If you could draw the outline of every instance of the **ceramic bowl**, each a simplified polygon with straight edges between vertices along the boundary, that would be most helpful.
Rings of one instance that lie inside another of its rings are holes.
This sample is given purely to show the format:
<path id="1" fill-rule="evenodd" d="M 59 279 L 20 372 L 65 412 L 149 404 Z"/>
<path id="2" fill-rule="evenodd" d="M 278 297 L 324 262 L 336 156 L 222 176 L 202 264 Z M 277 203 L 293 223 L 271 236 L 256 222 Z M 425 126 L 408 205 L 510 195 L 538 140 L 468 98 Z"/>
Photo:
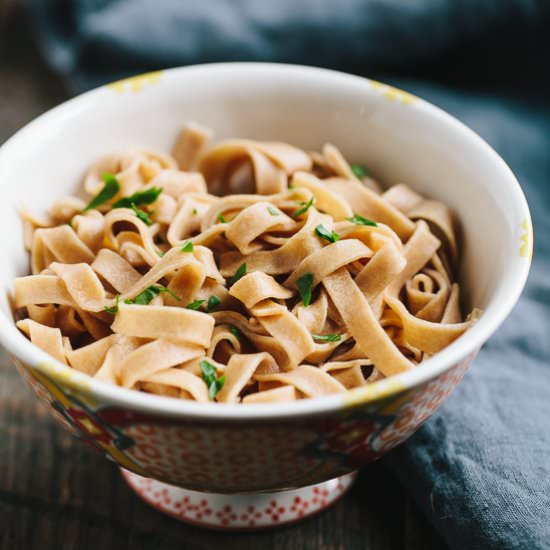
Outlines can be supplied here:
<path id="1" fill-rule="evenodd" d="M 331 503 L 349 486 L 355 470 L 407 439 L 437 408 L 459 382 L 480 347 L 500 325 L 518 299 L 528 274 L 532 245 L 532 228 L 527 204 L 517 180 L 502 159 L 481 138 L 451 116 L 419 98 L 379 82 L 325 70 L 296 66 L 245 63 L 196 66 L 146 74 L 107 85 L 71 100 L 45 114 L 21 130 L 0 149 L 0 252 L 3 267 L 0 273 L 0 338 L 22 375 L 57 419 L 84 441 L 119 465 L 133 488 L 151 504 L 184 520 L 215 527 L 256 528 L 294 521 Z M 484 310 L 479 322 L 458 340 L 418 368 L 347 393 L 283 404 L 234 405 L 197 403 L 146 394 L 103 384 L 58 363 L 32 344 L 15 328 L 9 301 L 13 279 L 28 272 L 28 257 L 23 248 L 21 226 L 15 208 L 23 205 L 35 211 L 45 210 L 55 198 L 75 191 L 86 167 L 100 155 L 134 146 L 169 149 L 182 125 L 192 119 L 215 129 L 217 138 L 242 137 L 287 141 L 308 150 L 320 148 L 326 141 L 336 144 L 350 161 L 363 163 L 385 183 L 405 182 L 426 196 L 442 200 L 457 212 L 462 226 L 461 281 L 466 311 L 476 305 Z"/>

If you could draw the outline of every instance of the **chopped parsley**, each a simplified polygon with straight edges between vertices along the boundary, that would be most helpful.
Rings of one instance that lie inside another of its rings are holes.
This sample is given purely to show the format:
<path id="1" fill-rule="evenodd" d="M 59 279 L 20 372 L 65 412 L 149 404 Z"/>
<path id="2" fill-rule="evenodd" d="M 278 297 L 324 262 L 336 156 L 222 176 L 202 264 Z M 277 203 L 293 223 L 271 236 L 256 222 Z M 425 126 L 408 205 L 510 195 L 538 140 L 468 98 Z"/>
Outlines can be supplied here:
<path id="1" fill-rule="evenodd" d="M 222 213 L 219 213 L 217 218 L 220 223 L 226 223 L 226 219 L 224 217 Z"/>
<path id="2" fill-rule="evenodd" d="M 312 334 L 313 339 L 322 342 L 337 342 L 341 340 L 341 335 L 339 334 L 326 334 L 322 335 Z"/>
<path id="3" fill-rule="evenodd" d="M 166 252 L 161 250 L 157 250 L 156 252 L 158 256 L 162 258 L 166 253 Z"/>
<path id="4" fill-rule="evenodd" d="M 206 307 L 207 312 L 210 312 L 217 308 L 221 301 L 218 297 L 213 295 L 208 300 Z M 186 309 L 194 310 L 198 310 L 207 301 L 204 299 L 198 299 L 186 305 Z"/>
<path id="5" fill-rule="evenodd" d="M 217 296 L 213 295 L 208 299 L 207 307 L 207 311 L 210 312 L 217 308 L 219 305 L 221 301 Z"/>
<path id="6" fill-rule="evenodd" d="M 277 216 L 281 213 L 279 211 L 271 206 L 268 206 L 267 209 L 271 216 Z"/>
<path id="7" fill-rule="evenodd" d="M 84 211 L 96 208 L 114 197 L 118 193 L 120 189 L 120 185 L 117 179 L 113 174 L 107 172 L 102 174 L 102 178 L 104 182 L 104 186 L 94 198 L 88 203 L 84 209 Z"/>
<path id="8" fill-rule="evenodd" d="M 181 248 L 181 252 L 193 252 L 194 248 L 194 246 L 192 242 L 188 241 L 186 241 Z"/>
<path id="9" fill-rule="evenodd" d="M 241 331 L 234 325 L 229 325 L 229 330 L 236 338 L 240 340 L 242 337 Z"/>
<path id="10" fill-rule="evenodd" d="M 315 229 L 315 233 L 320 237 L 328 241 L 329 242 L 333 243 L 339 240 L 339 235 L 334 231 L 330 231 L 326 229 L 324 225 L 320 224 Z"/>
<path id="11" fill-rule="evenodd" d="M 120 296 L 118 293 L 115 297 L 115 305 L 111 307 L 104 307 L 104 310 L 108 313 L 113 314 L 113 315 L 118 313 L 119 307 L 118 308 L 119 304 Z"/>
<path id="12" fill-rule="evenodd" d="M 154 285 L 147 288 L 139 294 L 133 299 L 126 299 L 125 302 L 127 304 L 148 305 L 156 296 L 162 293 L 167 293 L 175 299 L 179 301 L 182 300 L 169 289 L 160 285 Z"/>
<path id="13" fill-rule="evenodd" d="M 313 205 L 315 197 L 313 196 L 306 202 L 300 202 L 300 203 L 303 207 L 299 209 L 298 210 L 291 214 L 293 218 L 296 218 L 303 214 L 307 212 L 312 205 Z"/>
<path id="14" fill-rule="evenodd" d="M 194 310 L 198 310 L 203 304 L 206 301 L 203 299 L 198 299 L 200 300 L 196 300 L 190 303 L 185 306 L 186 309 Z"/>
<path id="15" fill-rule="evenodd" d="M 131 203 L 130 207 L 134 212 L 137 217 L 147 225 L 152 225 L 152 221 L 148 214 L 144 211 L 138 208 L 135 203 Z"/>
<path id="16" fill-rule="evenodd" d="M 304 306 L 306 307 L 310 305 L 312 292 L 313 282 L 313 273 L 306 273 L 296 280 L 296 285 L 298 289 Z"/>
<path id="17" fill-rule="evenodd" d="M 346 220 L 358 225 L 372 226 L 376 227 L 377 223 L 361 216 L 357 214 L 355 214 L 351 217 Z"/>
<path id="18" fill-rule="evenodd" d="M 154 187 L 142 191 L 138 191 L 129 196 L 121 198 L 113 204 L 113 208 L 130 208 L 134 205 L 150 205 L 156 201 L 163 190 L 162 188 Z"/>
<path id="19" fill-rule="evenodd" d="M 225 376 L 223 375 L 217 379 L 217 370 L 215 366 L 206 360 L 201 360 L 199 363 L 201 369 L 202 377 L 208 388 L 208 393 L 210 400 L 214 400 L 216 396 L 223 387 L 225 382 Z"/>
<path id="20" fill-rule="evenodd" d="M 230 286 L 234 284 L 246 274 L 247 270 L 247 266 L 246 262 L 242 264 L 241 264 L 235 273 L 231 278 L 229 282 Z"/>
<path id="21" fill-rule="evenodd" d="M 363 165 L 357 164 L 352 164 L 350 167 L 353 173 L 357 178 L 361 179 L 368 176 L 369 174 L 367 170 Z"/>
<path id="22" fill-rule="evenodd" d="M 198 213 L 196 208 L 193 208 L 191 212 L 193 216 L 194 215 L 198 215 L 196 214 Z"/>

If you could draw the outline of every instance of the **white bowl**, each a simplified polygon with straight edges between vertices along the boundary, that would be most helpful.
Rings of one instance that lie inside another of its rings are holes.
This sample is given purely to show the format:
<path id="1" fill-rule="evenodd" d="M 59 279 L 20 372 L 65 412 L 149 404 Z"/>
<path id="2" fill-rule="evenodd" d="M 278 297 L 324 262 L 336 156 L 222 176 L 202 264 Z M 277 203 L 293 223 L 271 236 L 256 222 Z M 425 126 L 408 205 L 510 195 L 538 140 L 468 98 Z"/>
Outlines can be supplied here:
<path id="1" fill-rule="evenodd" d="M 467 127 L 435 106 L 394 88 L 370 80 L 326 70 L 288 65 L 252 63 L 227 63 L 180 68 L 136 77 L 96 89 L 69 101 L 34 120 L 0 148 L 0 251 L 3 267 L 0 273 L 0 340 L 33 383 L 38 379 L 42 388 L 50 382 L 64 394 L 75 396 L 94 410 L 111 407 L 180 424 L 192 418 L 208 427 L 214 421 L 220 426 L 270 425 L 283 422 L 297 424 L 310 418 L 339 419 L 342 412 L 373 410 L 373 404 L 400 398 L 405 404 L 452 368 L 461 369 L 504 320 L 519 297 L 528 274 L 532 245 L 532 228 L 527 202 L 513 173 L 491 147 Z M 246 405 L 205 404 L 161 397 L 113 387 L 91 379 L 60 364 L 34 346 L 15 328 L 8 298 L 14 278 L 28 273 L 28 257 L 23 248 L 21 225 L 15 207 L 24 206 L 36 212 L 45 211 L 54 199 L 76 191 L 86 167 L 101 155 L 134 146 L 169 150 L 180 128 L 191 119 L 216 129 L 216 138 L 237 137 L 286 141 L 306 149 L 319 149 L 326 141 L 338 146 L 348 160 L 365 164 L 375 176 L 388 185 L 403 181 L 423 195 L 446 202 L 458 215 L 462 226 L 460 279 L 466 310 L 474 306 L 484 309 L 480 320 L 457 341 L 418 368 L 345 394 L 281 404 Z M 175 483 L 201 489 L 238 490 L 220 486 L 219 480 L 195 484 L 183 477 L 155 474 L 153 470 L 139 469 L 115 457 L 124 467 Z M 423 419 L 419 413 L 395 443 L 409 436 Z M 335 476 L 330 468 L 322 475 L 306 478 L 312 482 Z M 282 479 L 264 483 L 265 488 L 285 485 Z M 243 483 L 241 489 L 262 489 L 260 481 L 253 487 Z M 305 484 L 305 475 L 290 485 Z M 411 398 L 401 399 L 407 391 Z"/>

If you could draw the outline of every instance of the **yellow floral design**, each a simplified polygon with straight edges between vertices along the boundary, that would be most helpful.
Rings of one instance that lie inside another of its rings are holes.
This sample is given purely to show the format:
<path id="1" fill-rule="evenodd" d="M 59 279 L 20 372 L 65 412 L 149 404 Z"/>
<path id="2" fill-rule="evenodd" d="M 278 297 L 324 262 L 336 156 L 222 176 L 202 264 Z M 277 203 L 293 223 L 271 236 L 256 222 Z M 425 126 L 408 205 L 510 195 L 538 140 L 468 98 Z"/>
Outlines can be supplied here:
<path id="1" fill-rule="evenodd" d="M 57 388 L 55 384 L 61 388 L 69 391 L 73 394 L 77 394 L 82 401 L 87 405 L 93 407 L 97 406 L 97 401 L 92 397 L 90 381 L 88 377 L 69 367 L 62 367 L 48 362 L 44 362 L 38 365 L 38 369 L 28 368 L 33 376 L 41 381 L 44 386 L 60 401 L 66 406 L 68 405 L 64 402 L 64 395 Z"/>
<path id="2" fill-rule="evenodd" d="M 399 102 L 407 105 L 418 101 L 418 98 L 412 94 L 409 93 L 389 85 L 373 80 L 369 80 L 371 87 L 375 90 L 380 91 L 382 96 L 389 100 Z"/>
<path id="3" fill-rule="evenodd" d="M 137 93 L 141 91 L 146 87 L 157 83 L 160 81 L 163 71 L 154 71 L 156 72 L 151 72 L 124 79 L 108 84 L 107 87 L 115 91 L 120 94 L 127 93 Z"/>
<path id="4" fill-rule="evenodd" d="M 387 378 L 376 383 L 368 385 L 346 392 L 342 394 L 343 403 L 345 407 L 349 407 L 364 403 L 370 402 L 390 396 L 406 389 L 406 388 L 402 383 L 391 378 Z"/>
<path id="5" fill-rule="evenodd" d="M 531 259 L 533 250 L 533 232 L 531 222 L 526 217 L 523 221 L 522 226 L 523 232 L 520 238 L 521 242 L 519 251 L 520 257 Z"/>

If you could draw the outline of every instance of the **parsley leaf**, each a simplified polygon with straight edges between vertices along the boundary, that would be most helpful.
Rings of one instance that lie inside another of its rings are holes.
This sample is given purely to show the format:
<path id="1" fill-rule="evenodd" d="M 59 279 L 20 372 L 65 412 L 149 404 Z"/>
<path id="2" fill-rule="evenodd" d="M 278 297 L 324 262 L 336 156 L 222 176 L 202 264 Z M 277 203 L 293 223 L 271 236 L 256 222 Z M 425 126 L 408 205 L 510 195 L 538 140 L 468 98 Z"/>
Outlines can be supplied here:
<path id="1" fill-rule="evenodd" d="M 193 208 L 191 212 L 193 216 L 194 215 L 198 215 L 196 214 L 198 213 L 196 208 Z"/>
<path id="2" fill-rule="evenodd" d="M 149 216 L 146 212 L 138 208 L 135 203 L 131 203 L 130 208 L 133 210 L 137 217 L 147 225 L 152 225 L 152 221 Z"/>
<path id="3" fill-rule="evenodd" d="M 178 301 L 182 300 L 169 289 L 160 285 L 154 285 L 147 288 L 139 294 L 133 299 L 126 299 L 125 302 L 127 304 L 148 305 L 156 296 L 162 293 L 167 293 Z"/>
<path id="4" fill-rule="evenodd" d="M 105 305 L 104 310 L 108 313 L 113 314 L 113 315 L 118 313 L 119 307 L 118 308 L 119 304 L 120 295 L 118 293 L 115 297 L 115 305 L 111 307 L 106 307 Z"/>
<path id="5" fill-rule="evenodd" d="M 102 204 L 106 202 L 112 198 L 118 193 L 120 189 L 120 185 L 117 179 L 113 174 L 107 172 L 102 174 L 102 178 L 104 182 L 104 186 L 99 192 L 86 206 L 83 211 L 85 211 L 96 208 Z"/>
<path id="6" fill-rule="evenodd" d="M 223 387 L 225 382 L 225 376 L 223 375 L 217 379 L 217 371 L 216 367 L 206 360 L 201 360 L 199 363 L 201 369 L 202 377 L 208 388 L 208 393 L 210 400 L 214 400 L 216 396 Z"/>
<path id="7" fill-rule="evenodd" d="M 194 250 L 194 246 L 192 242 L 188 241 L 186 241 L 180 250 L 182 251 L 180 252 L 191 252 Z"/>
<path id="8" fill-rule="evenodd" d="M 333 243 L 339 240 L 339 235 L 334 231 L 329 232 L 329 230 L 325 228 L 322 224 L 319 224 L 315 229 L 315 233 L 320 237 L 328 241 L 329 242 Z"/>
<path id="9" fill-rule="evenodd" d="M 153 289 L 156 288 L 152 286 L 147 288 L 139 294 L 132 299 L 126 299 L 125 302 L 127 304 L 131 304 L 146 305 L 150 303 L 158 293 Z"/>
<path id="10" fill-rule="evenodd" d="M 353 173 L 357 178 L 361 179 L 368 176 L 369 174 L 367 170 L 363 165 L 357 164 L 352 164 L 350 167 Z"/>
<path id="11" fill-rule="evenodd" d="M 190 303 L 185 306 L 186 309 L 194 310 L 198 310 L 202 305 L 205 301 L 204 299 L 198 299 L 200 300 L 196 300 Z"/>
<path id="12" fill-rule="evenodd" d="M 212 311 L 218 307 L 221 301 L 217 296 L 213 295 L 209 298 L 207 305 L 207 312 L 211 312 Z"/>
<path id="13" fill-rule="evenodd" d="M 224 217 L 222 213 L 219 213 L 217 218 L 219 222 L 224 223 L 226 223 L 226 219 Z"/>
<path id="14" fill-rule="evenodd" d="M 313 273 L 306 273 L 296 280 L 296 285 L 299 291 L 303 304 L 305 307 L 309 306 L 311 299 L 313 283 Z"/>
<path id="15" fill-rule="evenodd" d="M 180 300 L 182 299 L 169 289 L 165 287 L 158 285 L 154 288 L 157 288 L 160 294 L 161 293 L 167 293 L 173 298 L 178 301 L 182 301 Z"/>
<path id="16" fill-rule="evenodd" d="M 299 209 L 290 215 L 294 218 L 298 217 L 308 211 L 311 206 L 313 205 L 315 197 L 313 196 L 306 202 L 300 202 L 301 205 L 304 205 Z"/>
<path id="17" fill-rule="evenodd" d="M 357 214 L 354 214 L 353 217 L 347 218 L 346 219 L 351 222 L 357 225 L 373 226 L 376 227 L 377 223 L 361 216 Z"/>
<path id="18" fill-rule="evenodd" d="M 131 208 L 133 204 L 137 206 L 140 205 L 151 204 L 155 202 L 158 198 L 163 189 L 157 187 L 153 187 L 142 191 L 138 191 L 129 196 L 124 197 L 117 201 L 113 204 L 113 208 Z"/>
<path id="19" fill-rule="evenodd" d="M 162 258 L 166 253 L 166 252 L 161 250 L 157 250 L 156 252 L 158 256 Z"/>
<path id="20" fill-rule="evenodd" d="M 229 328 L 230 332 L 238 339 L 240 340 L 242 337 L 242 335 L 239 329 L 235 326 L 234 325 L 230 325 Z"/>
<path id="21" fill-rule="evenodd" d="M 313 339 L 314 339 L 321 342 L 337 342 L 341 340 L 341 335 L 339 334 L 328 334 L 320 335 L 312 334 Z"/>
<path id="22" fill-rule="evenodd" d="M 217 368 L 213 364 L 206 360 L 201 360 L 199 363 L 201 370 L 202 376 L 206 383 L 209 384 L 216 378 L 217 372 Z"/>
<path id="23" fill-rule="evenodd" d="M 223 375 L 220 377 L 211 384 L 210 384 L 208 393 L 210 400 L 214 400 L 214 399 L 219 392 L 223 387 L 225 383 L 225 375 Z"/>
<path id="24" fill-rule="evenodd" d="M 237 282 L 237 281 L 245 275 L 247 270 L 247 266 L 246 262 L 242 264 L 241 264 L 235 273 L 231 278 L 229 282 L 230 287 L 231 286 Z"/>
<path id="25" fill-rule="evenodd" d="M 269 213 L 273 216 L 277 216 L 281 213 L 279 211 L 274 208 L 270 206 L 268 206 L 267 209 Z"/>

